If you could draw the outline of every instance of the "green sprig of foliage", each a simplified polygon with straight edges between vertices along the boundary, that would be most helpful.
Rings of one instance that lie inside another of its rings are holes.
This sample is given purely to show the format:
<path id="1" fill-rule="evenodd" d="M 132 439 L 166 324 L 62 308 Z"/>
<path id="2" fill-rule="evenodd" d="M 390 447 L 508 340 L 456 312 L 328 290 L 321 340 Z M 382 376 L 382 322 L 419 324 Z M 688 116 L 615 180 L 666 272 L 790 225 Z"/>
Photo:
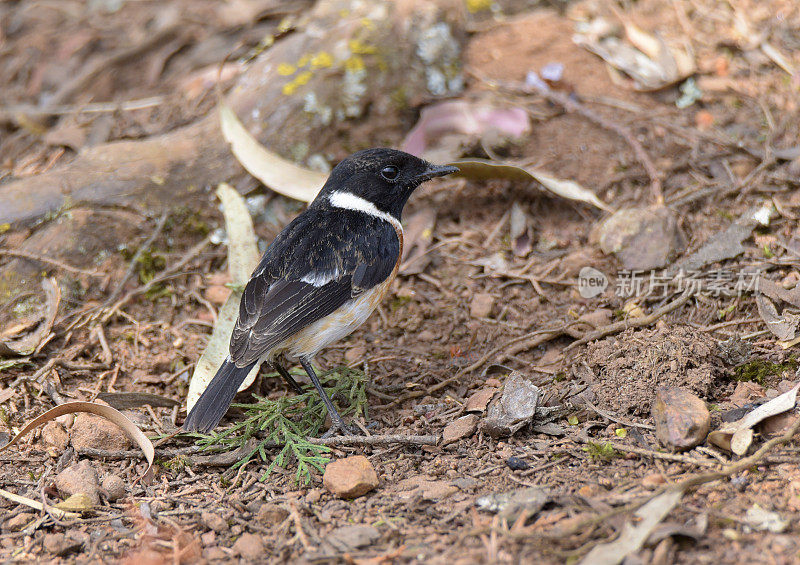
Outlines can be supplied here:
<path id="1" fill-rule="evenodd" d="M 597 463 L 604 462 L 609 462 L 616 458 L 621 457 L 621 454 L 614 449 L 612 445 L 608 443 L 592 442 L 588 442 L 587 445 L 582 448 L 589 456 L 592 461 Z"/>
<path id="2" fill-rule="evenodd" d="M 322 431 L 327 413 L 324 403 L 312 385 L 306 383 L 304 393 L 296 395 L 291 393 L 273 400 L 254 396 L 258 402 L 252 404 L 233 404 L 246 412 L 244 418 L 226 430 L 201 438 L 198 444 L 205 449 L 233 450 L 247 446 L 250 450 L 242 459 L 233 465 L 232 469 L 240 468 L 256 456 L 269 464 L 261 478 L 264 482 L 276 467 L 287 468 L 292 462 L 296 462 L 296 480 L 305 484 L 310 483 L 312 468 L 322 472 L 330 459 L 325 455 L 332 450 L 325 446 L 312 443 L 307 439 L 318 437 Z M 366 416 L 367 405 L 366 382 L 363 372 L 343 367 L 320 374 L 320 380 L 327 393 L 338 406 L 345 406 L 339 412 L 344 416 Z M 270 452 L 277 448 L 279 452 L 270 460 Z M 277 372 L 269 376 L 277 376 Z M 254 439 L 258 442 L 253 446 Z"/>

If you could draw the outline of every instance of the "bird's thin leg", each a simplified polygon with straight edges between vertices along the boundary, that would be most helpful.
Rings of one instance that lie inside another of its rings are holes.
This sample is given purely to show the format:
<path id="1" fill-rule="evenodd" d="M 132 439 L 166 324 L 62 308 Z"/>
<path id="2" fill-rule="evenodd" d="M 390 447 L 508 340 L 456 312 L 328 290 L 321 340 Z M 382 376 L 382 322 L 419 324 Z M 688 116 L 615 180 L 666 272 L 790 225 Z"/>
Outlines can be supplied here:
<path id="1" fill-rule="evenodd" d="M 323 438 L 335 435 L 337 431 L 346 435 L 353 435 L 353 433 L 346 425 L 343 419 L 324 390 L 308 358 L 300 357 L 299 359 L 302 366 L 308 375 L 321 397 L 327 409 L 332 421 L 332 426 L 323 436 Z"/>
<path id="2" fill-rule="evenodd" d="M 298 394 L 302 394 L 305 392 L 302 388 L 297 382 L 283 366 L 276 361 L 272 361 L 271 365 L 275 371 L 277 371 L 286 383 Z"/>

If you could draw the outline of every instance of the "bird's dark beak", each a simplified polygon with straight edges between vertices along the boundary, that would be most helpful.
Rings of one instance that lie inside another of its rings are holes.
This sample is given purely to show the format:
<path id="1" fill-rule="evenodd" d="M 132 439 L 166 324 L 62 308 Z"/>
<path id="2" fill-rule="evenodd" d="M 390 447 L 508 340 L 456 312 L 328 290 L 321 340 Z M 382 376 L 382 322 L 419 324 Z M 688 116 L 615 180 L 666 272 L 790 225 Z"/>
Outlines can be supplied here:
<path id="1" fill-rule="evenodd" d="M 432 178 L 444 176 L 455 173 L 459 171 L 458 167 L 447 165 L 428 165 L 425 171 L 416 177 L 422 182 L 432 179 Z"/>

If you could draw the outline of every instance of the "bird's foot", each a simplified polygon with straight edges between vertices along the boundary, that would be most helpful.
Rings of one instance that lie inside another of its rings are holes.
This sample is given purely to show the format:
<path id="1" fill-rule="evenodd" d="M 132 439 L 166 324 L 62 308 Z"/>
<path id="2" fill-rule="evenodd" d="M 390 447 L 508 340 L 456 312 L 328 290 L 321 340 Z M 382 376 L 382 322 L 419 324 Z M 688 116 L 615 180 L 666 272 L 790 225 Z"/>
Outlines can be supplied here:
<path id="1" fill-rule="evenodd" d="M 360 429 L 348 426 L 342 421 L 334 422 L 330 428 L 321 436 L 321 439 L 327 439 L 332 437 L 343 436 L 363 435 Z"/>

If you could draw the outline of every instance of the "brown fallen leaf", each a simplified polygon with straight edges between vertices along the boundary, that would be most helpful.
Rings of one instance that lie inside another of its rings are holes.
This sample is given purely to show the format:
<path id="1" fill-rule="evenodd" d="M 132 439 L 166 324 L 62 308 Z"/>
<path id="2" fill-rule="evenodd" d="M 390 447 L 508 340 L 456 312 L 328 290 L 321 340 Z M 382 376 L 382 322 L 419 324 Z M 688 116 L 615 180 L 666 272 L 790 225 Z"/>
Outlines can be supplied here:
<path id="1" fill-rule="evenodd" d="M 634 90 L 647 91 L 658 90 L 679 82 L 695 73 L 696 67 L 694 58 L 684 46 L 670 45 L 660 36 L 645 32 L 618 11 L 617 15 L 623 24 L 627 43 L 615 35 L 616 29 L 604 21 L 598 21 L 586 27 L 587 31 L 576 34 L 572 39 L 575 43 L 600 57 L 614 69 L 621 71 L 632 79 Z"/>
<path id="2" fill-rule="evenodd" d="M 787 302 L 799 308 L 800 308 L 800 284 L 789 290 L 774 282 L 761 276 L 758 280 L 757 286 L 758 291 L 772 299 Z"/>
<path id="3" fill-rule="evenodd" d="M 626 522 L 619 536 L 613 541 L 597 545 L 580 561 L 580 565 L 615 565 L 622 562 L 626 557 L 641 549 L 644 543 L 658 525 L 681 500 L 684 491 L 675 488 L 671 488 L 656 496 L 636 511 L 635 515 L 638 521 L 634 526 L 634 521 Z"/>
<path id="4" fill-rule="evenodd" d="M 700 249 L 675 265 L 668 272 L 675 273 L 681 270 L 687 272 L 696 271 L 709 264 L 735 257 L 745 251 L 743 243 L 752 233 L 756 227 L 769 225 L 770 220 L 773 216 L 775 209 L 770 205 L 755 207 L 749 209 L 724 230 L 713 235 L 706 241 Z"/>
<path id="5" fill-rule="evenodd" d="M 766 324 L 768 330 L 780 340 L 784 342 L 794 340 L 797 335 L 797 329 L 800 322 L 800 316 L 785 311 L 781 314 L 778 313 L 774 304 L 762 294 L 757 294 L 756 299 L 759 315 Z"/>

